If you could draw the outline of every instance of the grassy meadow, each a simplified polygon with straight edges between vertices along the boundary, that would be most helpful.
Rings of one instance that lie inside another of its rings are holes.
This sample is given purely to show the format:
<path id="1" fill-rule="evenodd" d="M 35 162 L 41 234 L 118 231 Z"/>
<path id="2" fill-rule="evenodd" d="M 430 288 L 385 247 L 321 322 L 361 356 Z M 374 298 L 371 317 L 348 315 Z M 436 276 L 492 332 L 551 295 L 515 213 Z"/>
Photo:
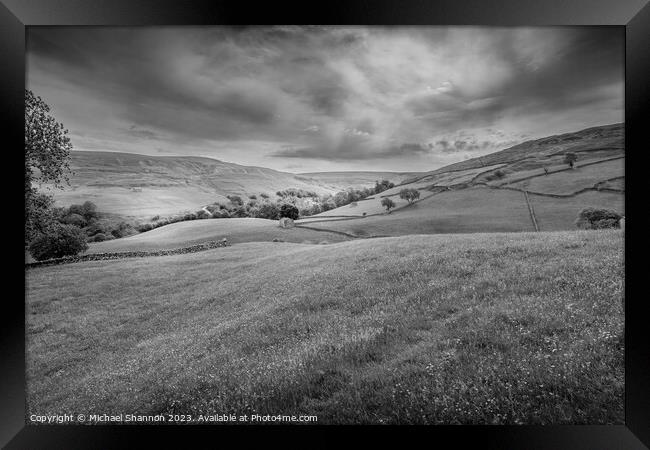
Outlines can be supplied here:
<path id="1" fill-rule="evenodd" d="M 523 193 L 511 190 L 499 190 L 482 187 L 442 192 L 425 198 L 424 194 L 419 201 L 402 209 L 384 215 L 348 220 L 321 222 L 313 225 L 324 230 L 340 231 L 360 236 L 396 236 L 412 234 L 461 233 L 488 232 L 533 231 L 533 226 Z M 344 208 L 338 208 L 332 211 L 339 211 Z M 577 215 L 578 210 L 571 215 Z M 379 200 L 365 200 L 369 202 Z"/>
<path id="2" fill-rule="evenodd" d="M 250 242 L 194 254 L 78 263 L 30 269 L 26 272 L 27 413 L 208 413 L 316 414 L 320 423 L 623 424 L 624 365 L 623 360 L 623 235 L 619 230 L 558 232 L 421 235 L 348 241 L 322 246 L 292 243 Z"/>
<path id="3" fill-rule="evenodd" d="M 516 187 L 534 192 L 540 192 L 552 194 L 568 195 L 586 188 L 591 188 L 595 185 L 603 180 L 615 177 L 624 176 L 624 159 L 616 159 L 582 167 L 578 166 L 569 173 L 560 172 L 552 173 L 512 184 L 511 187 Z"/>
<path id="4" fill-rule="evenodd" d="M 88 253 L 166 250 L 191 246 L 225 238 L 231 243 L 236 244 L 244 242 L 270 242 L 276 239 L 283 241 L 297 243 L 314 244 L 338 242 L 350 239 L 344 235 L 328 232 L 322 232 L 299 228 L 285 229 L 279 227 L 277 221 L 265 219 L 251 218 L 231 218 L 229 219 L 211 219 L 173 223 L 147 232 L 119 239 L 89 244 Z"/>

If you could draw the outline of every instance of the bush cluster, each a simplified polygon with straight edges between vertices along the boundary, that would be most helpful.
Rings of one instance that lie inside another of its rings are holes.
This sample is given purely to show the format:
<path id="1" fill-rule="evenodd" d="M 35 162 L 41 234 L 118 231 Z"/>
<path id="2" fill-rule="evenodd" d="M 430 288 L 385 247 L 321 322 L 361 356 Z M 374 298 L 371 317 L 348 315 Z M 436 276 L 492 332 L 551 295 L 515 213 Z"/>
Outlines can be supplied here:
<path id="1" fill-rule="evenodd" d="M 622 215 L 613 210 L 594 208 L 590 207 L 581 210 L 575 223 L 578 228 L 585 229 L 597 229 L 616 228 L 620 228 L 620 222 Z"/>
<path id="2" fill-rule="evenodd" d="M 31 255 L 39 261 L 67 256 L 75 255 L 87 249 L 86 237 L 82 229 L 74 225 L 55 222 L 43 232 L 38 234 L 29 244 L 28 249 Z"/>

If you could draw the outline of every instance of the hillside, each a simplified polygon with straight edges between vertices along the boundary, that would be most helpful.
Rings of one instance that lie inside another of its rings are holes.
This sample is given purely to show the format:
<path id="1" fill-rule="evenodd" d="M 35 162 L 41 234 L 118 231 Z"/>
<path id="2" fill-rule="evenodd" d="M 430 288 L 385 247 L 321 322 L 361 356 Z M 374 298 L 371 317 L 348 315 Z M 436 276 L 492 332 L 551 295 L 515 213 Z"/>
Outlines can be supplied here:
<path id="1" fill-rule="evenodd" d="M 266 242 L 248 243 L 193 254 L 78 263 L 27 270 L 26 373 L 27 413 L 49 414 L 58 412 L 158 414 L 317 414 L 319 423 L 604 424 L 623 423 L 623 251 L 621 231 L 593 231 L 421 236 L 348 241 L 324 246 Z"/>
<path id="2" fill-rule="evenodd" d="M 124 238 L 89 244 L 88 253 L 167 250 L 181 248 L 213 241 L 217 241 L 225 238 L 232 244 L 248 242 L 271 242 L 275 239 L 285 242 L 317 244 L 340 242 L 351 238 L 336 232 L 320 232 L 303 228 L 285 229 L 279 227 L 277 221 L 255 218 L 233 218 L 229 219 L 204 220 L 180 222 L 168 225 L 143 233 Z"/>
<path id="3" fill-rule="evenodd" d="M 339 187 L 347 186 L 351 187 L 360 188 L 374 186 L 375 182 L 384 179 L 391 181 L 397 184 L 421 174 L 406 172 L 369 172 L 347 171 L 341 172 L 324 172 L 302 173 L 298 174 L 300 179 L 305 178 L 316 181 L 326 186 Z"/>
<path id="4" fill-rule="evenodd" d="M 372 197 L 300 220 L 299 224 L 324 230 L 344 232 L 361 237 L 371 235 L 395 236 L 416 233 L 436 233 L 569 230 L 575 229 L 574 222 L 580 210 L 589 207 L 613 209 L 624 216 L 625 160 L 623 125 L 617 124 L 589 129 L 527 142 L 505 150 L 452 165 L 406 180 L 400 185 Z M 399 192 L 406 188 L 417 189 L 420 194 L 419 200 L 411 204 L 399 197 Z M 574 169 L 564 162 L 565 154 L 570 151 L 576 153 L 578 157 Z M 395 208 L 388 214 L 380 201 L 387 196 L 395 203 Z"/>
<path id="5" fill-rule="evenodd" d="M 72 151 L 70 165 L 73 172 L 70 181 L 71 186 L 62 191 L 55 189 L 50 190 L 59 205 L 65 206 L 90 200 L 94 202 L 102 212 L 138 218 L 173 214 L 190 211 L 195 211 L 205 205 L 219 201 L 226 202 L 226 196 L 231 194 L 242 195 L 265 193 L 274 197 L 276 191 L 292 188 L 302 189 L 320 194 L 333 193 L 351 186 L 373 186 L 375 180 L 392 174 L 388 173 L 378 174 L 353 172 L 349 174 L 342 173 L 333 178 L 319 174 L 295 174 L 259 167 L 245 166 L 202 157 L 148 156 L 128 153 Z M 396 182 L 414 174 L 394 174 Z"/>
<path id="6" fill-rule="evenodd" d="M 427 176 L 455 171 L 479 168 L 496 164 L 510 164 L 523 161 L 533 165 L 539 160 L 555 161 L 557 156 L 563 156 L 565 152 L 588 152 L 582 155 L 585 159 L 602 158 L 619 154 L 624 151 L 624 134 L 625 128 L 623 123 L 588 128 L 580 131 L 551 136 L 534 140 L 530 140 L 503 150 L 479 157 L 473 158 L 446 166 L 408 180 L 409 183 Z"/>

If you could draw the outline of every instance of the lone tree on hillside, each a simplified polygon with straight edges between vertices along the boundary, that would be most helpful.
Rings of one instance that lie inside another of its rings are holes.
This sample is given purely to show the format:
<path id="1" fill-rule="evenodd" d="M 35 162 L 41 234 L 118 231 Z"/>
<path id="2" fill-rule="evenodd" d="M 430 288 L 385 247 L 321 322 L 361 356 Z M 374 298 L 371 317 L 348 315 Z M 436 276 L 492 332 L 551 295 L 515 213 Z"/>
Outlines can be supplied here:
<path id="1" fill-rule="evenodd" d="M 420 195 L 420 193 L 417 189 L 411 188 L 405 188 L 400 191 L 399 195 L 401 199 L 403 199 L 407 200 L 409 204 L 413 203 L 415 200 L 419 199 Z"/>
<path id="2" fill-rule="evenodd" d="M 395 204 L 390 198 L 386 197 L 382 199 L 381 204 L 381 205 L 385 207 L 388 212 L 390 212 L 390 209 L 395 207 Z"/>
<path id="3" fill-rule="evenodd" d="M 569 152 L 565 154 L 564 162 L 566 163 L 571 167 L 569 168 L 574 168 L 574 164 L 577 160 L 578 158 L 576 154 L 572 152 Z"/>
<path id="4" fill-rule="evenodd" d="M 51 183 L 58 188 L 62 188 L 62 180 L 69 184 L 68 174 L 69 170 L 69 153 L 72 148 L 67 129 L 50 114 L 50 108 L 40 97 L 36 96 L 29 90 L 25 90 L 25 238 L 25 246 L 53 223 L 51 210 L 53 203 L 52 197 L 37 191 L 33 184 Z"/>

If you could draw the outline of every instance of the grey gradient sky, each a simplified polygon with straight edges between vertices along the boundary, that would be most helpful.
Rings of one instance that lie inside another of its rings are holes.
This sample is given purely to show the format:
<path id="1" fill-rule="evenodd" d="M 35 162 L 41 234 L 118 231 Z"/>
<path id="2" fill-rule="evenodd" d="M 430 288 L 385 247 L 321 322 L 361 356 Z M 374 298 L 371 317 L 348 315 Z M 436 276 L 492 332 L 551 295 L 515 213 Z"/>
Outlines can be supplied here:
<path id="1" fill-rule="evenodd" d="M 290 172 L 355 170 L 424 171 L 512 146 L 525 140 L 624 121 L 623 33 L 619 28 L 593 27 L 496 28 L 462 27 L 279 27 L 153 27 L 149 28 L 29 27 L 27 41 L 27 86 L 50 104 L 56 117 L 68 128 L 75 150 L 118 151 L 156 155 L 201 155 L 241 164 L 262 166 Z"/>

